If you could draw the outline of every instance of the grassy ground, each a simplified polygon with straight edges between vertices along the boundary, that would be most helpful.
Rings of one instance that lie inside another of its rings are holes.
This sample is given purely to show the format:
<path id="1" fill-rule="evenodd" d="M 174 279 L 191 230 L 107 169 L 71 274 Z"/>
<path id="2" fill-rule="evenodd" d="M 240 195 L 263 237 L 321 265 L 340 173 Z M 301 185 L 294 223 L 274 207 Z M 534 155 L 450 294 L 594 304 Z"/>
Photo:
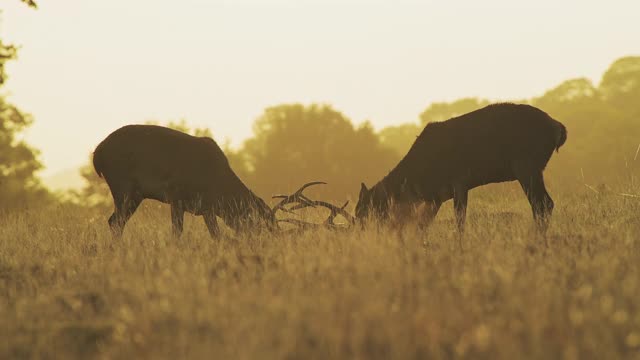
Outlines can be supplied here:
<path id="1" fill-rule="evenodd" d="M 320 231 L 277 237 L 242 238 L 237 242 L 211 241 L 200 219 L 188 218 L 184 236 L 179 242 L 169 238 L 169 211 L 141 210 L 128 225 L 123 241 L 112 242 L 106 224 L 106 214 L 65 207 L 6 215 L 0 218 L 0 358 L 252 358 L 257 359 L 374 358 L 542 358 L 589 359 L 640 358 L 640 200 L 583 193 L 555 193 L 556 210 L 548 236 L 549 248 L 533 233 L 529 207 L 521 192 L 507 192 L 507 197 L 471 194 L 468 225 L 462 254 L 458 249 L 450 203 L 443 209 L 427 235 L 408 228 L 401 233 L 378 227 L 343 233 Z"/>

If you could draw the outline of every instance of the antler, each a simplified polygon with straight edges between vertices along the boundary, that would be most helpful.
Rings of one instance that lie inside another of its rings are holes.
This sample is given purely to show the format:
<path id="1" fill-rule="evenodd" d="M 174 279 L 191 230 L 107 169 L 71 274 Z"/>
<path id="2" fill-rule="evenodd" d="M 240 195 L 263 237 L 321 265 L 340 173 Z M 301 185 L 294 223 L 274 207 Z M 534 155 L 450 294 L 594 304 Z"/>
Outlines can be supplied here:
<path id="1" fill-rule="evenodd" d="M 307 202 L 299 204 L 287 210 L 292 211 L 302 209 L 308 207 L 314 207 L 319 206 L 327 208 L 331 211 L 329 218 L 325 222 L 325 224 L 330 225 L 337 225 L 333 222 L 338 215 L 342 216 L 352 224 L 355 224 L 356 221 L 354 217 L 345 210 L 349 203 L 347 200 L 341 207 L 339 207 L 327 202 L 319 200 L 311 200 L 307 198 L 308 204 Z"/>
<path id="2" fill-rule="evenodd" d="M 316 226 L 321 225 L 333 227 L 336 227 L 340 225 L 334 223 L 335 218 L 339 215 L 348 220 L 350 224 L 355 224 L 355 218 L 345 210 L 346 206 L 350 203 L 347 201 L 343 206 L 339 207 L 327 202 L 319 200 L 311 200 L 302 193 L 307 188 L 314 185 L 325 184 L 325 182 L 317 181 L 305 184 L 291 195 L 277 195 L 272 197 L 282 199 L 278 204 L 274 206 L 272 210 L 274 213 L 280 210 L 291 213 L 296 210 L 310 207 L 314 208 L 318 206 L 328 208 L 331 212 L 326 221 L 322 224 L 315 224 L 296 219 L 283 219 L 278 221 L 295 224 L 301 227 Z M 298 204 L 288 209 L 285 206 L 294 203 Z"/>
<path id="3" fill-rule="evenodd" d="M 285 205 L 292 203 L 301 203 L 310 204 L 305 207 L 309 206 L 314 207 L 316 206 L 310 205 L 312 201 L 302 194 L 305 189 L 313 185 L 326 184 L 325 182 L 318 181 L 314 181 L 305 184 L 295 192 L 290 195 L 276 195 L 271 197 L 275 199 L 278 198 L 283 199 L 271 209 L 273 213 L 279 210 L 282 210 L 286 212 L 291 212 L 290 210 L 285 208 Z"/>

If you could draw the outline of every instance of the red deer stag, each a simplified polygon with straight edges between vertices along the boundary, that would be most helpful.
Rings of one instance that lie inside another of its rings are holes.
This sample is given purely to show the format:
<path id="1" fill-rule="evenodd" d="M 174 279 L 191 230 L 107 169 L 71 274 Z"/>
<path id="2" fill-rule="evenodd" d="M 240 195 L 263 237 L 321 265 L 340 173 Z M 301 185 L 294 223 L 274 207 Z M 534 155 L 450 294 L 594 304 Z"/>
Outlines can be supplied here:
<path id="1" fill-rule="evenodd" d="M 408 209 L 409 205 L 425 202 L 427 211 L 425 225 L 429 224 L 435 217 L 442 203 L 453 198 L 457 225 L 461 233 L 464 229 L 468 194 L 469 190 L 486 184 L 518 180 L 531 204 L 534 219 L 542 231 L 546 230 L 554 204 L 546 190 L 543 178 L 543 172 L 554 150 L 558 150 L 566 142 L 567 132 L 565 126 L 534 106 L 506 103 L 491 105 L 446 121 L 427 124 L 406 155 L 390 173 L 370 189 L 362 183 L 356 210 L 356 217 L 361 220 L 371 215 L 382 218 L 390 216 L 390 204 L 397 204 L 399 209 Z"/>
<path id="2" fill-rule="evenodd" d="M 331 215 L 324 225 L 335 227 L 333 220 L 338 213 L 353 222 L 353 218 L 342 209 L 325 202 L 311 200 L 302 194 L 303 189 L 322 182 L 307 183 L 292 195 L 279 196 L 283 200 L 272 209 L 249 189 L 244 184 L 232 170 L 225 155 L 213 139 L 206 137 L 196 137 L 164 127 L 149 125 L 127 125 L 113 132 L 97 146 L 93 156 L 94 167 L 99 176 L 105 179 L 111 191 L 115 209 L 108 222 L 114 237 L 121 238 L 124 226 L 144 199 L 153 199 L 170 204 L 173 234 L 178 238 L 183 230 L 184 211 L 203 216 L 211 237 L 218 237 L 217 215 L 228 225 L 238 232 L 265 228 L 270 231 L 278 230 L 276 216 L 278 210 L 290 212 L 299 208 L 322 206 L 331 209 Z M 306 226 L 311 224 L 296 220 L 283 220 Z M 285 208 L 289 204 L 298 204 L 290 209 Z"/>

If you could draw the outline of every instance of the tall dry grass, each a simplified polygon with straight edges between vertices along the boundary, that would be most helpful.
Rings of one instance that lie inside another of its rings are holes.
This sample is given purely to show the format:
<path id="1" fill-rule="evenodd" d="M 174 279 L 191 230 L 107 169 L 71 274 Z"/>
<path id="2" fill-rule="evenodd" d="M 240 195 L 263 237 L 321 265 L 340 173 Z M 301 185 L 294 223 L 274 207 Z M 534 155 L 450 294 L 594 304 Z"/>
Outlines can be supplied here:
<path id="1" fill-rule="evenodd" d="M 515 190 L 499 194 L 472 192 L 463 253 L 458 250 L 451 206 L 444 207 L 427 234 L 410 227 L 400 232 L 377 226 L 351 232 L 310 231 L 302 235 L 266 236 L 219 242 L 210 240 L 200 219 L 188 217 L 181 241 L 171 240 L 168 210 L 141 209 L 127 226 L 123 240 L 114 243 L 105 224 L 108 215 L 65 206 L 5 215 L 0 220 L 0 358 L 237 358 L 241 359 L 386 358 L 486 358 L 490 359 L 541 358 L 589 359 L 640 358 L 640 200 L 583 190 L 553 194 L 557 206 L 548 236 L 549 248 L 533 231 L 530 210 L 524 196 Z"/>

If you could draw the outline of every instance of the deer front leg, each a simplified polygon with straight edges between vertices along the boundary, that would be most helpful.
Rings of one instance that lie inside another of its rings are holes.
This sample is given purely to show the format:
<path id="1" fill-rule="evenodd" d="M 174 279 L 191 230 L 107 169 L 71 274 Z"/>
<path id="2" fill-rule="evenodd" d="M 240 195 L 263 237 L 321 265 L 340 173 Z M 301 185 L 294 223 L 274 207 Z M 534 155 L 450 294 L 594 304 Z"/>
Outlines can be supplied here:
<path id="1" fill-rule="evenodd" d="M 208 230 L 211 237 L 215 239 L 218 238 L 218 237 L 220 233 L 218 224 L 216 216 L 214 212 L 212 211 L 211 211 L 204 214 L 203 217 L 204 220 Z"/>

